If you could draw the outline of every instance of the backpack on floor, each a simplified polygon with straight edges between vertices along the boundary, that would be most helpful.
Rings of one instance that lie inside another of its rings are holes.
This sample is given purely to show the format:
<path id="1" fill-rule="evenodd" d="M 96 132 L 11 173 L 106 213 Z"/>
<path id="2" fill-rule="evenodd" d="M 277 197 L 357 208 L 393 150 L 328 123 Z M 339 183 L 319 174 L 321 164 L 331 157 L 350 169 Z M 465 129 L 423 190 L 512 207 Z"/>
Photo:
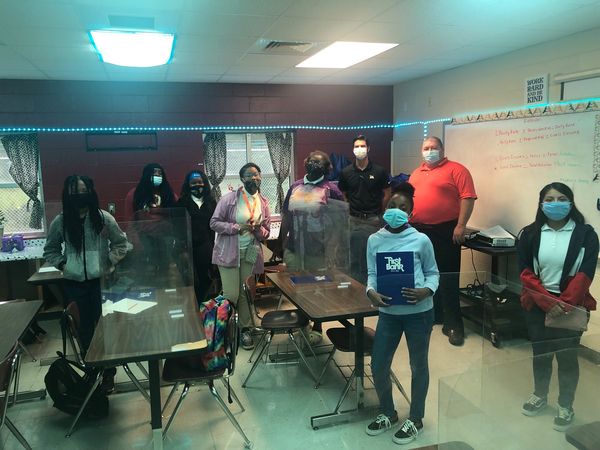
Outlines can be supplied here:
<path id="1" fill-rule="evenodd" d="M 53 406 L 66 413 L 72 415 L 76 415 L 84 401 L 93 383 L 94 378 L 91 373 L 86 373 L 86 369 L 74 362 L 68 360 L 63 356 L 59 354 L 60 357 L 50 365 L 49 369 L 44 379 L 46 390 L 54 402 Z M 90 398 L 83 412 L 83 416 L 94 419 L 100 419 L 108 416 L 108 397 L 97 388 Z M 74 369 L 74 366 L 84 372 L 83 377 L 79 372 Z"/>
<path id="2" fill-rule="evenodd" d="M 230 317 L 233 312 L 233 308 L 228 299 L 222 296 L 218 296 L 201 304 L 199 313 L 203 323 L 205 337 L 207 341 L 207 351 L 201 355 L 201 360 L 204 368 L 210 371 L 214 371 L 229 368 L 230 364 L 230 357 L 226 354 L 227 342 L 227 325 Z"/>

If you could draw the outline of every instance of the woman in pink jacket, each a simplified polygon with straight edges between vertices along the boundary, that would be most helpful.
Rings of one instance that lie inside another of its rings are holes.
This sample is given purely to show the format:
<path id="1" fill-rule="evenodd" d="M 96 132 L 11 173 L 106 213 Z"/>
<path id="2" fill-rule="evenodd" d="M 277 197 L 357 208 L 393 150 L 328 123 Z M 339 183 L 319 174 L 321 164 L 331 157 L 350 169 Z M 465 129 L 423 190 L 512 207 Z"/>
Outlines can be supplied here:
<path id="1" fill-rule="evenodd" d="M 223 295 L 237 306 L 240 327 L 242 331 L 242 347 L 248 350 L 254 347 L 251 331 L 252 323 L 250 307 L 241 292 L 241 286 L 245 279 L 253 273 L 258 275 L 264 271 L 264 259 L 260 243 L 268 238 L 270 231 L 270 223 L 271 219 L 267 199 L 260 194 L 261 170 L 255 163 L 247 163 L 239 171 L 240 178 L 243 184 L 238 190 L 228 193 L 219 200 L 214 213 L 210 221 L 210 226 L 217 234 L 212 259 L 212 263 L 218 266 L 223 286 Z"/>

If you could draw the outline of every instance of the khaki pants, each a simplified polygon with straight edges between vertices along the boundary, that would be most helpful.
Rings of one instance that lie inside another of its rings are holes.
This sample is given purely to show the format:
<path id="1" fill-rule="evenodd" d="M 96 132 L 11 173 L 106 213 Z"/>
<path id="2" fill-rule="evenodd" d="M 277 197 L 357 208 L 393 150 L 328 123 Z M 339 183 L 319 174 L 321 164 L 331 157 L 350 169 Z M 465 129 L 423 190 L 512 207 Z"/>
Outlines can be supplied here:
<path id="1" fill-rule="evenodd" d="M 253 264 L 244 261 L 244 256 L 245 250 L 241 250 L 240 255 L 240 266 L 236 267 L 228 267 L 218 266 L 221 278 L 223 289 L 223 295 L 231 301 L 236 306 L 238 313 L 239 325 L 240 329 L 249 328 L 254 326 L 251 313 L 250 306 L 242 289 L 242 284 L 252 274 Z"/>

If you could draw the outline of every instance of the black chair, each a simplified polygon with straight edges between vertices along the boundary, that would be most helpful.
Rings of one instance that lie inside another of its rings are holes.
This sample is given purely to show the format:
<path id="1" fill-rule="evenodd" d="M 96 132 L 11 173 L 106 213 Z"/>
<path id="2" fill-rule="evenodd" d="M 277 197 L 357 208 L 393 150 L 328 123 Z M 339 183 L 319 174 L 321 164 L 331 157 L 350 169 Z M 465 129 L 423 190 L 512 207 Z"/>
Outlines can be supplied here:
<path id="1" fill-rule="evenodd" d="M 19 356 L 18 350 L 19 344 L 15 342 L 15 345 L 5 358 L 0 362 L 0 392 L 4 393 L 0 398 L 0 430 L 2 429 L 5 423 L 10 432 L 14 435 L 24 448 L 31 449 L 31 448 L 26 440 L 7 416 L 6 413 L 9 401 L 10 388 L 13 381 L 16 368 L 18 364 Z"/>
<path id="2" fill-rule="evenodd" d="M 78 308 L 76 302 L 70 302 L 62 313 L 61 326 L 63 334 L 63 353 L 66 357 L 66 341 L 69 341 L 76 363 L 82 368 L 86 369 L 85 356 L 85 352 L 78 332 L 80 317 Z M 74 430 L 93 393 L 98 387 L 104 375 L 105 367 L 100 369 L 86 371 L 86 374 L 92 377 L 91 389 L 79 410 L 71 425 L 66 436 L 70 437 Z M 148 393 L 131 371 L 126 362 L 122 367 L 136 388 L 150 404 L 150 397 Z M 144 375 L 148 378 L 147 373 L 141 363 L 137 363 Z"/>
<path id="3" fill-rule="evenodd" d="M 165 360 L 162 377 L 165 382 L 175 383 L 169 394 L 162 411 L 164 413 L 180 384 L 184 382 L 184 388 L 163 432 L 163 440 L 166 435 L 191 387 L 196 384 L 202 384 L 207 385 L 211 394 L 243 439 L 246 448 L 250 448 L 252 444 L 215 387 L 214 382 L 220 380 L 225 386 L 231 396 L 237 403 L 243 413 L 245 409 L 229 383 L 229 379 L 235 371 L 235 363 L 238 347 L 238 321 L 237 312 L 233 309 L 227 328 L 226 353 L 229 359 L 229 367 L 212 371 L 205 369 L 198 356 L 191 357 L 169 358 Z"/>
<path id="4" fill-rule="evenodd" d="M 333 359 L 336 351 L 355 353 L 355 347 L 354 326 L 350 324 L 345 327 L 329 328 L 326 333 L 333 346 L 333 348 L 326 361 L 319 377 L 314 388 L 318 388 L 325 373 L 330 363 Z M 375 330 L 369 327 L 364 327 L 363 341 L 364 355 L 371 356 L 373 348 L 375 334 Z M 392 381 L 397 387 L 405 399 L 410 405 L 410 400 L 405 390 L 394 372 L 390 370 L 390 376 Z M 337 407 L 339 407 L 343 401 L 349 390 L 355 377 L 355 369 L 353 369 L 348 381 L 341 400 Z"/>
<path id="5" fill-rule="evenodd" d="M 302 338 L 306 347 L 310 350 L 316 360 L 316 356 L 303 330 L 309 325 L 309 319 L 300 311 L 296 309 L 292 310 L 282 310 L 270 311 L 264 314 L 261 320 L 259 329 L 261 336 L 249 361 L 250 362 L 255 353 L 259 352 L 249 372 L 241 387 L 246 387 L 248 381 L 256 369 L 263 356 L 268 349 L 275 334 L 287 334 L 289 339 L 292 343 L 300 359 L 305 365 L 314 381 L 317 382 L 317 379 L 296 339 L 293 333 L 298 332 Z M 254 304 L 253 293 L 247 279 L 242 285 L 249 307 Z"/>

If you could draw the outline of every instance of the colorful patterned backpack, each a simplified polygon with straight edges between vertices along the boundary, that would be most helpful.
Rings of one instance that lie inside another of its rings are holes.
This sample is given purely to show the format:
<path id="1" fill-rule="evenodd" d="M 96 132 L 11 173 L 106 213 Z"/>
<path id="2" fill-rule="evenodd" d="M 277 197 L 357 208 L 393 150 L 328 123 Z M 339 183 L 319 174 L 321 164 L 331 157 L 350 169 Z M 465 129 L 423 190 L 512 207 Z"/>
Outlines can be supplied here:
<path id="1" fill-rule="evenodd" d="M 204 331 L 207 342 L 207 352 L 201 355 L 202 364 L 207 371 L 215 371 L 229 369 L 231 361 L 230 356 L 226 351 L 228 343 L 228 334 L 227 325 L 230 318 L 233 313 L 233 306 L 226 297 L 220 296 L 209 300 L 201 304 L 199 313 L 204 325 Z"/>

